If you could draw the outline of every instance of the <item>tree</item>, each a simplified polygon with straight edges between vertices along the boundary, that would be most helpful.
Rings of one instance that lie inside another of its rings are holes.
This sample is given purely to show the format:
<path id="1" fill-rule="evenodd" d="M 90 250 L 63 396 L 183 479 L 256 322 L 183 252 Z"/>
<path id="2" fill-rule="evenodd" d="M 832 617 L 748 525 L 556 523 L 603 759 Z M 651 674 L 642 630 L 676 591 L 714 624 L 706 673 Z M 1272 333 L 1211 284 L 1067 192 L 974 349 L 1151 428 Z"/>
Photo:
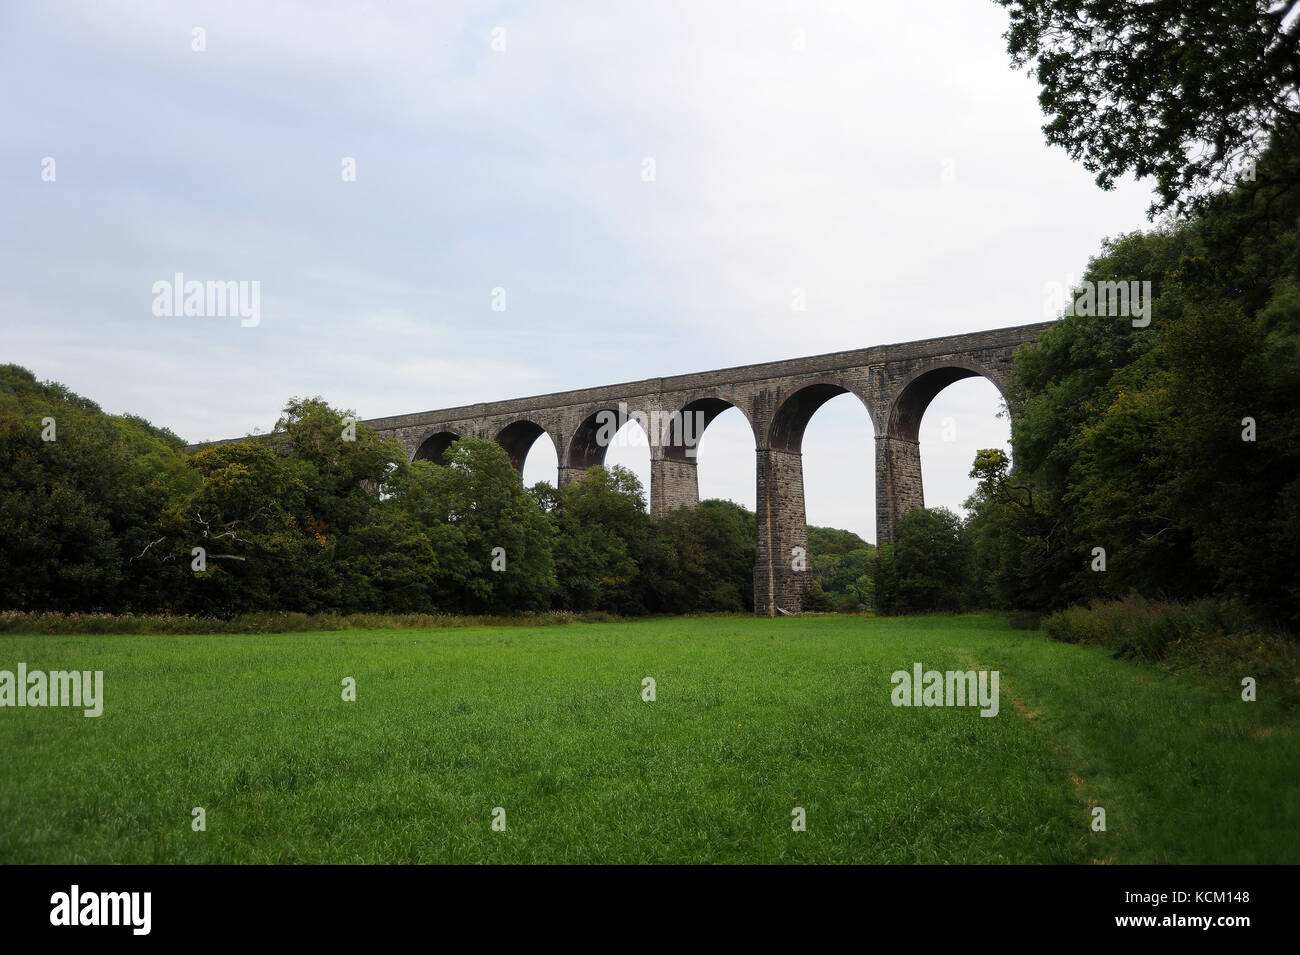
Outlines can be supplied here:
<path id="1" fill-rule="evenodd" d="M 873 601 L 873 588 L 871 570 L 875 557 L 875 547 L 850 531 L 810 526 L 808 530 L 808 548 L 812 575 L 832 606 L 846 612 L 856 612 L 860 605 L 871 606 Z"/>
<path id="2" fill-rule="evenodd" d="M 468 437 L 453 442 L 444 454 L 444 466 L 422 461 L 410 465 L 410 480 L 395 485 L 394 500 L 412 513 L 430 540 L 435 556 L 431 586 L 434 600 L 442 608 L 455 611 L 504 613 L 548 609 L 556 586 L 552 526 L 533 495 L 523 488 L 506 452 L 494 442 Z"/>
<path id="3" fill-rule="evenodd" d="M 970 548 L 963 536 L 961 520 L 946 508 L 913 508 L 899 522 L 893 552 L 894 572 L 897 576 L 898 607 L 905 611 L 959 611 L 968 603 L 971 574 Z"/>
<path id="4" fill-rule="evenodd" d="M 340 582 L 337 609 L 342 612 L 423 613 L 451 608 L 439 604 L 440 594 L 435 583 L 446 576 L 446 566 L 455 556 L 441 544 L 444 528 L 425 526 L 409 506 L 409 500 L 401 493 L 394 493 L 377 503 L 367 520 L 358 524 L 342 539 L 338 552 Z M 398 483 L 405 489 L 414 483 L 399 479 Z"/>
<path id="5" fill-rule="evenodd" d="M 878 614 L 891 615 L 904 612 L 906 608 L 901 599 L 898 584 L 898 577 L 894 554 L 894 544 L 882 544 L 875 549 L 872 571 L 873 607 Z"/>
<path id="6" fill-rule="evenodd" d="M 15 365 L 0 366 L 0 536 L 0 605 L 7 608 L 79 611 L 149 609 L 163 598 L 159 581 L 159 554 L 151 547 L 160 517 L 170 498 L 191 484 L 179 438 L 136 417 L 106 415 L 95 403 L 54 382 L 38 382 L 32 372 Z"/>
<path id="7" fill-rule="evenodd" d="M 574 610 L 601 610 L 632 615 L 646 612 L 637 556 L 646 554 L 651 531 L 643 490 L 636 476 L 623 467 L 592 466 L 578 480 L 559 489 L 555 518 L 557 528 L 555 563 L 562 606 Z"/>
<path id="8" fill-rule="evenodd" d="M 172 610 L 221 615 L 272 609 L 311 611 L 322 609 L 312 561 L 328 544 L 306 506 L 308 488 L 300 469 L 267 441 L 252 440 L 214 445 L 196 452 L 186 462 L 200 480 L 192 490 L 172 500 L 161 522 L 162 538 L 155 549 L 165 555 L 172 594 Z"/>
<path id="9" fill-rule="evenodd" d="M 391 468 L 405 462 L 405 452 L 395 440 L 382 438 L 373 429 L 357 420 L 355 412 L 335 410 L 320 397 L 308 399 L 292 398 L 287 403 L 275 426 L 275 433 L 283 436 L 288 456 L 301 468 L 300 472 L 306 482 L 305 505 L 327 534 L 342 535 L 355 524 L 365 519 L 375 504 L 375 491 L 388 475 Z"/>
<path id="10" fill-rule="evenodd" d="M 964 530 L 973 559 L 972 598 L 986 606 L 1010 609 L 1048 609 L 1062 604 L 1065 599 L 1064 581 L 1069 578 L 1074 558 L 1059 515 L 1042 508 L 1043 494 L 1036 496 L 1022 469 L 1016 480 L 1009 478 L 1010 459 L 1002 449 L 986 449 L 978 451 L 970 475 L 978 481 L 975 492 L 964 502 L 969 514 Z"/>
<path id="11" fill-rule="evenodd" d="M 659 606 L 651 608 L 671 612 L 740 612 L 753 610 L 753 572 L 755 560 L 755 515 L 731 501 L 707 500 L 694 507 L 676 509 L 660 520 L 655 529 L 672 554 L 669 575 L 673 583 Z"/>
<path id="12" fill-rule="evenodd" d="M 1184 214 L 1198 210 L 1210 188 L 1233 184 L 1274 137 L 1300 128 L 1300 2 L 1264 0 L 1156 0 L 1142 3 L 1107 0 L 998 0 L 1011 14 L 1006 47 L 1016 68 L 1032 64 L 1042 90 L 1038 101 L 1051 120 L 1043 127 L 1048 143 L 1063 146 L 1107 190 L 1125 173 L 1155 180 L 1158 197 L 1149 214 L 1173 208 Z M 1296 162 L 1271 170 L 1270 185 L 1293 189 L 1300 180 Z"/>
<path id="13" fill-rule="evenodd" d="M 1190 223 L 1110 240 L 1087 271 L 1087 281 L 1152 281 L 1149 325 L 1136 329 L 1127 319 L 1066 316 L 1018 354 L 1007 387 L 1014 418 L 1015 475 L 993 458 L 978 459 L 973 474 L 980 477 L 968 524 L 983 589 L 998 605 L 1045 610 L 1094 596 L 1118 596 L 1134 591 L 1153 599 L 1190 599 L 1213 595 L 1238 598 L 1282 621 L 1300 622 L 1300 539 L 1295 521 L 1300 477 L 1300 193 L 1278 199 L 1259 217 L 1260 195 L 1241 189 L 1216 198 Z M 1095 570 L 1091 558 L 1097 547 L 1106 553 L 1106 571 Z"/>

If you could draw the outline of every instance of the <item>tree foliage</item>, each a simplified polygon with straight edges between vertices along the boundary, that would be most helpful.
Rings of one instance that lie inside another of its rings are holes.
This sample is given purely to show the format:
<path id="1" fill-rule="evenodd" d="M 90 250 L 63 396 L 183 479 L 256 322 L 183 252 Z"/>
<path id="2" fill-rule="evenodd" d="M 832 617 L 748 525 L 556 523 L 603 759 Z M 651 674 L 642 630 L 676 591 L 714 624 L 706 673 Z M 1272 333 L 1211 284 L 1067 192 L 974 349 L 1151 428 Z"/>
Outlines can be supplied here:
<path id="1" fill-rule="evenodd" d="M 876 549 L 856 534 L 843 530 L 810 526 L 808 532 L 810 570 L 817 587 L 817 593 L 812 594 L 812 599 L 820 608 L 845 612 L 856 612 L 862 608 L 872 608 L 874 600 L 874 588 L 871 570 Z M 809 598 L 805 597 L 804 607 L 810 610 Z"/>
<path id="2" fill-rule="evenodd" d="M 180 439 L 135 417 L 106 415 L 94 403 L 53 382 L 38 382 L 32 373 L 15 365 L 0 366 L 0 517 L 0 605 L 14 609 L 125 610 L 154 605 L 161 599 L 160 556 L 149 546 L 168 501 L 193 483 L 184 466 Z"/>
<path id="3" fill-rule="evenodd" d="M 1065 148 L 1108 190 L 1122 174 L 1154 178 L 1157 196 L 1150 213 L 1171 209 L 1186 213 L 1198 210 L 1208 195 L 1241 181 L 1245 172 L 1262 188 L 1291 191 L 1300 181 L 1300 168 L 1293 155 L 1255 178 L 1249 163 L 1259 160 L 1272 139 L 1300 131 L 1300 3 L 1290 0 L 1151 0 L 1145 3 L 1110 0 L 998 0 L 1012 18 L 1005 37 L 1014 66 L 1031 66 L 1041 87 L 1040 106 L 1050 118 L 1044 128 L 1048 142 Z"/>
<path id="4" fill-rule="evenodd" d="M 622 468 L 594 467 L 572 485 L 524 489 L 506 452 L 493 442 L 463 437 L 448 448 L 441 463 L 407 460 L 402 448 L 319 398 L 289 400 L 271 435 L 209 445 L 187 455 L 180 439 L 137 418 L 108 416 L 91 402 L 15 366 L 0 367 L 0 514 L 5 520 L 0 545 L 0 598 L 5 608 L 77 611 L 163 611 L 225 616 L 249 611 L 514 613 L 561 608 L 629 614 L 752 610 L 755 515 L 729 502 L 707 501 L 653 523 L 646 512 L 644 491 L 634 475 Z M 42 422 L 56 422 L 56 440 L 42 439 Z"/>
<path id="5" fill-rule="evenodd" d="M 913 508 L 899 520 L 894 544 L 880 548 L 875 566 L 877 608 L 881 613 L 956 611 L 967 609 L 970 602 L 972 571 L 971 549 L 960 518 L 947 508 Z"/>
<path id="6" fill-rule="evenodd" d="M 1017 357 L 1007 397 L 1017 420 L 1013 435 L 1014 473 L 985 457 L 972 472 L 981 476 L 969 519 L 983 593 L 1000 605 L 1047 609 L 1098 596 L 1119 597 L 1134 591 L 1153 599 L 1238 598 L 1281 619 L 1300 620 L 1300 505 L 1300 195 L 1269 202 L 1244 187 L 1218 197 L 1187 224 L 1113 239 L 1090 265 L 1084 279 L 1152 282 L 1151 323 L 1140 329 L 1125 318 L 1066 316 Z M 1093 570 L 1095 548 L 1105 550 L 1106 572 Z"/>

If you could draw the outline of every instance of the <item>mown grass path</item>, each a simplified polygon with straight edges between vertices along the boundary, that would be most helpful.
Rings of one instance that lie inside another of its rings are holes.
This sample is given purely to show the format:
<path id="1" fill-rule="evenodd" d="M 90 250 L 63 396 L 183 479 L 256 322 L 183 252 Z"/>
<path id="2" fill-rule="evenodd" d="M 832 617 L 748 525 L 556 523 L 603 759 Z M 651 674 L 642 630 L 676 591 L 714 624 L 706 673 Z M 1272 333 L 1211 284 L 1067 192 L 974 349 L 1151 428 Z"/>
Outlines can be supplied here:
<path id="1" fill-rule="evenodd" d="M 1300 862 L 1300 766 L 1294 714 L 1239 697 L 1240 674 L 1224 674 L 1221 686 L 1193 682 L 1003 626 L 997 617 L 954 618 L 689 618 L 555 627 L 220 636 L 0 636 L 0 669 L 103 669 L 106 703 L 100 719 L 63 709 L 0 709 L 0 862 L 83 863 L 242 862 L 1067 862 Z M 1000 714 L 986 719 L 974 708 L 895 708 L 889 675 L 918 661 L 928 669 L 997 668 L 1003 685 Z M 1107 832 L 1089 831 L 1093 803 L 1107 809 Z M 341 701 L 342 678 L 356 678 L 357 702 Z M 191 809 L 206 809 L 207 832 L 191 831 Z M 491 830 L 493 807 L 506 809 L 506 831 Z M 794 807 L 806 809 L 807 831 L 791 830 Z M 657 701 L 642 701 L 642 679 L 655 678 Z"/>

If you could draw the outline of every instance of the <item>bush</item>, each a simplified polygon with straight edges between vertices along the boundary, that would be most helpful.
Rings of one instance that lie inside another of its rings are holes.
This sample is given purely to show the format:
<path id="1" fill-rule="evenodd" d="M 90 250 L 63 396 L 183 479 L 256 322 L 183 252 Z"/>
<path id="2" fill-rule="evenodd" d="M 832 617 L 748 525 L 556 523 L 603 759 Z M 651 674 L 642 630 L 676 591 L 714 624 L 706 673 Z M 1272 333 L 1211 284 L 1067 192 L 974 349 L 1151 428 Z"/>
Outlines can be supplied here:
<path id="1" fill-rule="evenodd" d="M 845 594 L 836 601 L 836 611 L 842 614 L 856 614 L 865 611 L 866 607 L 855 594 Z"/>
<path id="2" fill-rule="evenodd" d="M 801 604 L 804 612 L 822 613 L 835 611 L 835 607 L 831 600 L 824 592 L 818 582 L 814 579 L 807 583 L 803 591 Z"/>
<path id="3" fill-rule="evenodd" d="M 1208 599 L 1186 604 L 1150 602 L 1134 594 L 1121 601 L 1097 601 L 1087 607 L 1075 606 L 1043 619 L 1042 628 L 1050 639 L 1068 643 L 1089 644 L 1108 650 L 1114 657 L 1154 663 L 1171 672 L 1191 670 L 1219 679 L 1227 675 L 1235 688 L 1246 675 L 1255 678 L 1263 693 L 1270 693 L 1288 707 L 1300 702 L 1300 645 L 1291 636 L 1269 629 L 1239 604 Z"/>
<path id="4" fill-rule="evenodd" d="M 1043 614 L 1036 611 L 1013 611 L 1007 614 L 1007 624 L 1011 629 L 1022 630 L 1041 630 L 1043 623 Z"/>
<path id="5" fill-rule="evenodd" d="M 1251 632 L 1258 628 L 1258 622 L 1239 605 L 1206 599 L 1188 604 L 1150 602 L 1136 594 L 1119 601 L 1097 601 L 1087 607 L 1072 607 L 1047 617 L 1041 625 L 1051 639 L 1069 643 L 1088 643 L 1106 648 L 1116 657 L 1154 661 L 1162 660 L 1172 645 L 1209 636 Z"/>

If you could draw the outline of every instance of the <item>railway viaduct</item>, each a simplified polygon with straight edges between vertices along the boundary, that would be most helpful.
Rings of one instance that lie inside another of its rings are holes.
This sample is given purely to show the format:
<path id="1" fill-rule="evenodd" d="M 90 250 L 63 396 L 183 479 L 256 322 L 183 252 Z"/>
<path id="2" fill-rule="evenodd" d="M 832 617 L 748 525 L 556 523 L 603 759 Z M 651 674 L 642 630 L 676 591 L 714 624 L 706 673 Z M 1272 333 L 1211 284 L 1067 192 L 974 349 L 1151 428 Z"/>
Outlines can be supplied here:
<path id="1" fill-rule="evenodd" d="M 754 578 L 755 609 L 760 615 L 800 610 L 804 584 L 797 548 L 807 548 L 801 446 L 806 424 L 823 402 L 849 392 L 865 403 L 875 431 L 877 535 L 880 542 L 891 542 L 897 522 L 910 508 L 924 506 L 918 432 L 926 407 L 945 386 L 964 378 L 983 375 L 1003 392 L 1015 352 L 1052 323 L 1040 323 L 836 353 L 368 420 L 364 423 L 401 443 L 411 460 L 437 460 L 458 437 L 475 436 L 500 443 L 521 473 L 528 450 L 544 432 L 552 439 L 558 456 L 560 485 L 578 479 L 586 469 L 603 462 L 610 437 L 627 420 L 636 419 L 648 432 L 651 454 L 650 508 L 652 516 L 699 503 L 695 449 L 707 424 L 729 407 L 739 408 L 752 428 L 757 458 L 757 554 Z"/>

